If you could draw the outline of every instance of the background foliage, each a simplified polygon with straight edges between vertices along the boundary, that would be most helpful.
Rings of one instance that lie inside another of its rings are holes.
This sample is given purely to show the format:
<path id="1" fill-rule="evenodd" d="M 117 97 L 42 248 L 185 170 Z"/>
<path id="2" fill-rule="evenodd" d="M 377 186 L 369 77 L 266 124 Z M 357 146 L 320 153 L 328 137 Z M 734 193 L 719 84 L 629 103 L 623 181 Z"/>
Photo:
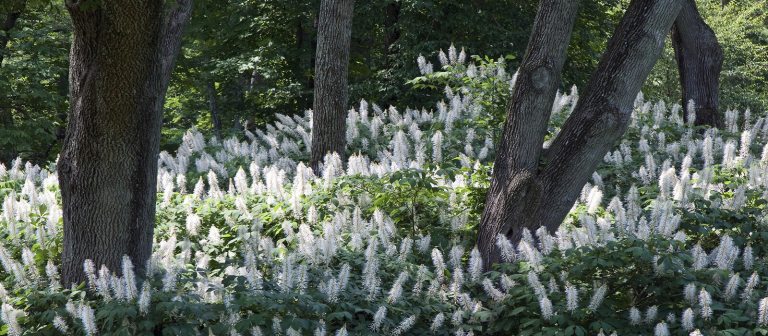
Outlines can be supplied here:
<path id="1" fill-rule="evenodd" d="M 317 0 L 238 0 L 234 1 L 197 1 L 167 96 L 162 145 L 164 150 L 175 150 L 187 128 L 194 127 L 209 135 L 225 136 L 246 128 L 251 130 L 273 120 L 276 113 L 292 115 L 311 108 L 314 64 L 315 23 L 319 4 Z M 513 74 L 525 48 L 538 1 L 496 0 L 476 1 L 422 0 L 373 0 L 357 2 L 354 17 L 350 71 L 350 101 L 366 99 L 385 105 L 423 106 L 440 97 L 442 88 L 408 80 L 419 74 L 415 60 L 419 54 L 434 59 L 440 49 L 446 50 L 450 44 L 465 48 L 468 55 L 488 55 L 487 61 L 504 58 L 506 71 Z M 62 2 L 41 0 L 11 0 L 0 5 L 0 20 L 14 7 L 24 3 L 22 15 L 8 34 L 10 38 L 0 69 L 0 161 L 8 162 L 17 156 L 39 163 L 55 159 L 62 139 L 68 105 L 67 73 L 70 23 Z M 726 59 L 722 76 L 722 108 L 748 109 L 761 114 L 768 102 L 768 91 L 763 84 L 768 76 L 768 19 L 766 1 L 734 0 L 723 6 L 721 1 L 699 0 L 698 5 L 704 18 L 716 32 L 724 49 Z M 562 89 L 585 84 L 628 1 L 622 0 L 584 1 L 575 27 L 563 78 Z M 679 97 L 676 66 L 669 45 L 643 89 L 649 97 Z M 498 96 L 495 113 L 503 120 L 504 96 Z M 221 121 L 221 130 L 214 129 L 214 113 Z"/>
<path id="2" fill-rule="evenodd" d="M 185 130 L 193 126 L 209 134 L 220 134 L 257 126 L 273 120 L 276 113 L 295 114 L 311 108 L 314 62 L 315 25 L 319 0 L 238 0 L 234 1 L 197 1 L 167 97 L 163 143 L 163 149 L 171 150 L 178 145 Z M 350 102 L 363 98 L 378 101 L 384 105 L 419 106 L 440 96 L 440 90 L 410 90 L 406 82 L 418 73 L 414 60 L 421 54 L 434 58 L 440 48 L 446 49 L 451 43 L 466 48 L 467 53 L 489 55 L 493 58 L 505 57 L 509 70 L 514 69 L 526 45 L 538 1 L 493 0 L 489 1 L 407 0 L 358 1 L 355 8 L 350 71 Z M 0 160 L 7 162 L 17 156 L 41 162 L 55 158 L 60 144 L 67 108 L 67 55 L 71 31 L 68 15 L 61 1 L 13 0 L 0 6 L 0 18 L 4 19 L 12 2 L 26 5 L 16 25 L 8 33 L 10 39 L 0 71 Z M 584 83 L 593 68 L 620 12 L 621 0 L 586 1 L 576 26 L 564 79 L 569 85 Z M 222 130 L 213 130 L 213 109 L 221 120 Z"/>

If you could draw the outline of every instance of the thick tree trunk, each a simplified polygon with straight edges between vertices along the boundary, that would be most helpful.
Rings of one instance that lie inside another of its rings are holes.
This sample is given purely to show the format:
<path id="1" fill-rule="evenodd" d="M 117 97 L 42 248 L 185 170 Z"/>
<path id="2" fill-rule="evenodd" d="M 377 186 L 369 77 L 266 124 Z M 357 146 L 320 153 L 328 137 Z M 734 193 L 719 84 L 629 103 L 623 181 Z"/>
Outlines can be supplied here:
<path id="1" fill-rule="evenodd" d="M 624 132 L 630 118 L 633 100 L 662 50 L 665 36 L 680 8 L 679 0 L 633 0 L 609 43 L 607 48 L 580 101 L 545 155 L 541 150 L 554 94 L 552 81 L 558 81 L 561 67 L 549 66 L 547 60 L 562 62 L 576 11 L 573 1 L 541 0 L 530 43 L 511 98 L 508 118 L 499 146 L 491 187 L 488 194 L 477 243 L 487 267 L 501 259 L 495 244 L 497 235 L 504 234 L 516 242 L 520 240 L 524 228 L 533 230 L 543 226 L 551 232 L 557 229 L 576 199 L 580 190 L 604 155 Z"/>
<path id="2" fill-rule="evenodd" d="M 498 255 L 495 251 L 496 236 L 500 233 L 506 233 L 519 218 L 531 216 L 527 213 L 537 205 L 526 206 L 529 200 L 539 199 L 540 186 L 536 178 L 543 139 L 545 135 L 553 101 L 560 83 L 561 74 L 572 29 L 578 11 L 579 1 L 567 0 L 541 0 L 532 32 L 524 58 L 519 68 L 516 82 L 507 110 L 508 116 L 499 141 L 498 151 L 494 166 L 492 183 L 487 195 L 485 207 L 480 226 L 478 244 L 487 266 L 498 261 Z"/>
<path id="3" fill-rule="evenodd" d="M 322 0 L 319 13 L 318 36 L 315 61 L 315 68 L 311 165 L 315 172 L 319 172 L 319 166 L 326 154 L 335 152 L 344 157 L 346 144 L 345 129 L 346 116 L 348 101 L 348 73 L 354 0 Z"/>
<path id="4" fill-rule="evenodd" d="M 64 236 L 62 259 L 62 281 L 67 284 L 84 281 L 83 261 L 90 258 L 98 266 L 105 265 L 119 274 L 122 255 L 129 256 L 140 273 L 151 255 L 155 212 L 157 163 L 163 102 L 176 56 L 180 48 L 181 32 L 189 17 L 191 0 L 177 0 L 174 7 L 166 10 L 160 1 L 105 1 L 95 8 L 81 8 L 82 2 L 69 0 L 66 4 L 73 20 L 73 38 L 70 60 L 70 112 L 64 145 L 57 166 L 63 202 Z"/>
<path id="5" fill-rule="evenodd" d="M 684 0 L 682 8 L 674 24 L 672 32 L 672 43 L 677 61 L 682 92 L 682 106 L 687 107 L 689 101 L 693 100 L 695 108 L 695 124 L 722 127 L 722 119 L 719 113 L 719 77 L 724 59 L 722 49 L 713 30 L 706 24 L 700 15 L 696 6 L 695 0 Z M 687 122 L 688 114 L 684 112 L 684 117 Z"/>
<path id="6" fill-rule="evenodd" d="M 17 22 L 23 11 L 26 5 L 26 0 L 22 0 L 16 2 L 12 7 L 10 11 L 6 14 L 4 20 L 0 26 L 0 66 L 1 68 L 4 58 L 5 54 L 7 51 L 7 46 L 10 40 L 10 31 L 16 26 Z"/>

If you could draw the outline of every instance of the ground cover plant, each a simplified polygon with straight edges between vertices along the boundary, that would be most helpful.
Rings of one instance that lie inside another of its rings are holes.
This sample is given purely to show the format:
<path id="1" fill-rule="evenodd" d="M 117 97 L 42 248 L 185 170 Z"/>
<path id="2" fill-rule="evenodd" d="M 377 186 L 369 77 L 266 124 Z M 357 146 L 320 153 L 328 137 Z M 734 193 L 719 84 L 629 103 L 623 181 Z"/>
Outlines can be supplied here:
<path id="1" fill-rule="evenodd" d="M 135 274 L 130 259 L 124 259 L 121 277 L 93 262 L 82 265 L 88 282 L 66 289 L 58 281 L 62 239 L 60 199 L 54 166 L 40 167 L 17 160 L 0 168 L 0 265 L 1 334 L 14 335 L 306 335 L 375 335 L 382 334 L 489 335 L 640 335 L 753 335 L 768 334 L 768 291 L 766 199 L 768 195 L 768 121 L 749 112 L 727 111 L 724 129 L 707 129 L 683 122 L 681 106 L 637 98 L 629 131 L 604 160 L 558 232 L 530 231 L 516 247 L 501 236 L 497 241 L 505 261 L 485 273 L 474 243 L 502 115 L 498 106 L 514 80 L 502 61 L 468 59 L 465 53 L 451 46 L 435 66 L 422 57 L 417 61 L 423 76 L 412 81 L 412 85 L 444 87 L 445 98 L 430 109 L 385 108 L 363 101 L 348 115 L 346 136 L 349 158 L 346 164 L 331 154 L 317 173 L 308 168 L 312 115 L 282 117 L 262 130 L 227 139 L 205 138 L 198 130 L 188 130 L 176 152 L 160 154 L 158 213 L 153 254 L 145 274 Z M 555 99 L 550 135 L 555 135 L 579 97 L 575 88 Z"/>

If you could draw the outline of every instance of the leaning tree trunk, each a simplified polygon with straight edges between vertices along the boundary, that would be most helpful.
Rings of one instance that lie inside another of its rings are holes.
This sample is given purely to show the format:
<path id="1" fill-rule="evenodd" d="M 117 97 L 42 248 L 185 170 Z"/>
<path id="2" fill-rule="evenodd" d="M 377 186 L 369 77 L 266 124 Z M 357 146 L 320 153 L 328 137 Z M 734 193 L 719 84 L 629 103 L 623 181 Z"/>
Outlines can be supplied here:
<path id="1" fill-rule="evenodd" d="M 723 52 L 714 32 L 704 21 L 699 13 L 694 0 L 684 0 L 682 8 L 674 24 L 672 32 L 672 43 L 677 61 L 682 92 L 682 98 L 683 106 L 687 108 L 690 101 L 694 101 L 695 119 L 695 125 L 708 125 L 716 127 L 722 127 L 722 118 L 718 111 L 719 105 L 719 76 L 722 69 L 723 59 Z M 688 120 L 688 113 L 684 113 L 684 119 Z"/>
<path id="2" fill-rule="evenodd" d="M 62 281 L 67 284 L 84 281 L 83 261 L 92 259 L 98 268 L 103 265 L 120 274 L 121 257 L 128 255 L 141 273 L 151 254 L 155 211 L 157 165 L 163 100 L 181 41 L 181 31 L 188 20 L 191 9 L 191 0 L 177 0 L 173 8 L 163 9 L 163 2 L 154 0 L 102 1 L 96 8 L 80 6 L 85 2 L 69 0 L 66 4 L 73 21 L 73 38 L 70 60 L 70 112 L 64 145 L 57 164 L 63 204 L 64 234 L 62 258 Z"/>
<path id="3" fill-rule="evenodd" d="M 354 0 L 322 0 L 320 5 L 318 29 L 318 37 L 316 50 L 313 113 L 313 123 L 311 153 L 311 164 L 313 169 L 317 174 L 321 162 L 326 154 L 335 152 L 344 157 L 346 144 L 346 116 L 348 100 L 348 73 Z"/>
<path id="4" fill-rule="evenodd" d="M 495 243 L 496 237 L 501 234 L 516 242 L 521 239 L 523 231 L 545 227 L 550 233 L 557 229 L 578 196 L 579 192 L 606 153 L 622 135 L 628 126 L 634 99 L 659 56 L 666 36 L 681 6 L 679 0 L 633 0 L 609 42 L 596 71 L 592 76 L 581 99 L 546 153 L 541 150 L 553 94 L 542 95 L 559 76 L 559 68 L 540 67 L 549 59 L 560 59 L 562 51 L 567 47 L 568 39 L 555 33 L 570 33 L 575 9 L 571 1 L 542 0 L 532 35 L 512 96 L 506 124 L 495 163 L 493 177 L 480 226 L 478 243 L 486 268 L 501 259 Z M 533 53 L 539 47 L 543 53 Z"/>

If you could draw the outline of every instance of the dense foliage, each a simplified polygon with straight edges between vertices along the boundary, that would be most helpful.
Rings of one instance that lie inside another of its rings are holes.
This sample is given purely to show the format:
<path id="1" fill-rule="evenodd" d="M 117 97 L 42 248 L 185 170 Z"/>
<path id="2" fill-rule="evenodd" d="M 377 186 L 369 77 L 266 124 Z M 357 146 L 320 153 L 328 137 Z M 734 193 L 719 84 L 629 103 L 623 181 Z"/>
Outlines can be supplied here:
<path id="1" fill-rule="evenodd" d="M 516 248 L 502 236 L 497 240 L 505 261 L 484 274 L 473 237 L 489 180 L 497 121 L 487 89 L 508 90 L 514 78 L 500 61 L 465 62 L 467 55 L 451 47 L 436 66 L 419 59 L 424 76 L 414 81 L 427 85 L 444 85 L 444 99 L 428 110 L 385 108 L 362 101 L 347 119 L 350 158 L 345 167 L 336 156 L 328 156 L 321 171 L 313 172 L 302 163 L 308 158 L 312 114 L 277 117 L 278 121 L 239 138 L 205 138 L 197 129 L 188 130 L 175 154 L 163 153 L 160 157 L 158 214 L 155 249 L 146 274 L 136 274 L 127 258 L 119 275 L 91 263 L 83 265 L 89 282 L 73 288 L 62 288 L 57 278 L 61 246 L 61 210 L 55 171 L 17 160 L 7 167 L 0 165 L 0 237 L 1 335 L 99 335 L 199 334 L 228 335 L 467 334 L 531 335 L 641 334 L 748 335 L 768 333 L 766 198 L 768 191 L 768 120 L 730 111 L 724 130 L 694 128 L 683 123 L 681 106 L 637 99 L 629 132 L 596 172 L 558 232 L 531 231 Z M 579 98 L 574 90 L 555 99 L 552 136 Z"/>
<path id="2" fill-rule="evenodd" d="M 39 1 L 26 1 L 27 5 L 13 30 L 9 32 L 10 42 L 7 48 L 0 47 L 0 53 L 4 56 L 0 65 L 0 161 L 9 162 L 18 155 L 35 162 L 44 162 L 55 157 L 59 150 L 67 108 L 68 82 L 68 53 L 70 33 L 69 20 L 63 6 L 44 5 Z M 12 0 L 0 4 L 0 21 L 5 19 L 4 14 L 12 4 L 20 2 Z"/>
<path id="3" fill-rule="evenodd" d="M 315 24 L 319 0 L 239 0 L 235 1 L 196 1 L 166 100 L 162 147 L 171 152 L 178 147 L 186 130 L 195 127 L 208 136 L 237 134 L 245 128 L 251 131 L 273 121 L 278 113 L 292 115 L 311 108 L 314 66 Z M 513 72 L 525 50 L 538 1 L 495 0 L 487 1 L 420 0 L 375 0 L 358 2 L 355 8 L 350 67 L 350 95 L 353 101 L 364 99 L 406 107 L 424 106 L 439 98 L 442 87 L 421 86 L 416 90 L 407 82 L 419 72 L 414 60 L 420 55 L 435 58 L 438 50 L 452 43 L 465 48 L 467 53 L 504 57 L 507 71 Z M 55 160 L 61 144 L 68 106 L 67 72 L 71 25 L 62 1 L 32 0 L 7 0 L 0 4 L 0 21 L 4 19 L 12 4 L 26 3 L 15 27 L 8 31 L 9 44 L 0 50 L 5 57 L 0 66 L 0 161 L 8 162 L 17 156 L 39 163 Z M 723 8 L 718 1 L 703 0 L 698 3 L 705 20 L 714 28 L 725 50 L 726 60 L 721 101 L 723 108 L 758 111 L 765 107 L 768 97 L 762 82 L 766 77 L 767 15 L 764 1 L 732 0 Z M 576 23 L 563 76 L 564 87 L 585 84 L 626 5 L 626 0 L 583 1 Z M 667 53 L 646 85 L 645 92 L 675 100 L 679 95 L 677 72 L 671 49 L 667 47 Z M 221 122 L 221 130 L 214 129 L 214 114 Z"/>

